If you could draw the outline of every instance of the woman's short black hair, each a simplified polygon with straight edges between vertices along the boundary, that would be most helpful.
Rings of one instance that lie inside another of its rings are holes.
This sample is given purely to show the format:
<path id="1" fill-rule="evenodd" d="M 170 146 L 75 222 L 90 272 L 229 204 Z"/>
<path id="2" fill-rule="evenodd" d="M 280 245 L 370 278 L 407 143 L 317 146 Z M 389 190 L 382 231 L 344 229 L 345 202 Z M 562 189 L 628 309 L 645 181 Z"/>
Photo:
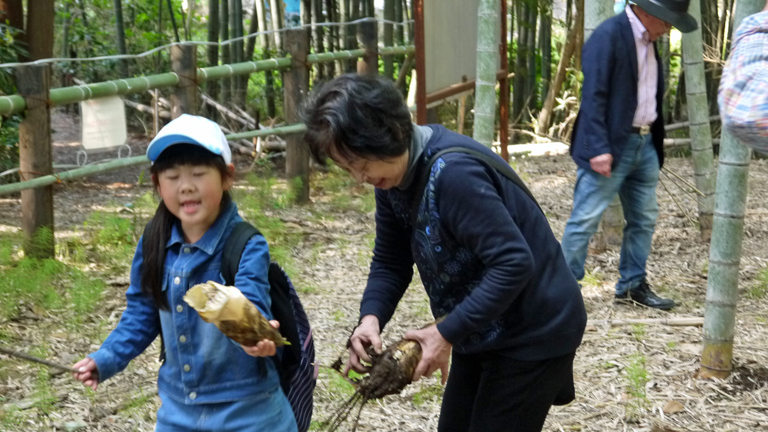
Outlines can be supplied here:
<path id="1" fill-rule="evenodd" d="M 326 158 L 332 155 L 339 155 L 348 160 L 354 160 L 358 158 L 373 159 L 386 159 L 402 155 L 409 148 L 412 134 L 412 124 L 411 115 L 399 91 L 391 80 L 353 74 L 346 74 L 337 77 L 316 89 L 303 106 L 301 117 L 307 128 L 305 140 L 315 161 L 323 165 Z"/>

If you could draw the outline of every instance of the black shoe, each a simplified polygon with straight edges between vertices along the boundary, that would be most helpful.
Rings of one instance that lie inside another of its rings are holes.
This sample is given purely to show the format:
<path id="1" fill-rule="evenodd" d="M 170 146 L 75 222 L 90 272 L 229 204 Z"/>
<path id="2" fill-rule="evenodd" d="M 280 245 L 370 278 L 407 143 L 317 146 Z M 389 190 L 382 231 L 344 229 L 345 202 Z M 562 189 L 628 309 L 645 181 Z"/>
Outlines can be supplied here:
<path id="1" fill-rule="evenodd" d="M 630 290 L 624 295 L 616 295 L 615 298 L 617 301 L 628 302 L 630 301 L 651 308 L 663 310 L 669 310 L 675 307 L 675 303 L 673 300 L 661 298 L 654 294 L 648 284 L 644 279 L 636 288 Z"/>

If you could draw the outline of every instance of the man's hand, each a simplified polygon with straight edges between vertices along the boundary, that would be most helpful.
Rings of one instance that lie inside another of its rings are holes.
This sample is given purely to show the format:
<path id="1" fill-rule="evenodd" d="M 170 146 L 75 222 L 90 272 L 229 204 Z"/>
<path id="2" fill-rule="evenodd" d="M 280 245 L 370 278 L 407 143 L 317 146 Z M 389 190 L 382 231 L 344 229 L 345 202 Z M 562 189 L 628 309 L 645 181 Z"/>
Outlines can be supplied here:
<path id="1" fill-rule="evenodd" d="M 611 167 L 613 160 L 611 153 L 607 153 L 597 156 L 590 159 L 590 167 L 596 172 L 606 177 L 611 177 Z"/>
<path id="2" fill-rule="evenodd" d="M 436 325 L 431 325 L 422 329 L 408 331 L 403 338 L 417 341 L 420 345 L 422 349 L 422 358 L 415 370 L 412 379 L 414 383 L 424 376 L 431 376 L 437 369 L 441 369 L 442 379 L 442 384 L 445 385 L 449 371 L 449 362 L 452 346 L 439 332 Z"/>
<path id="3" fill-rule="evenodd" d="M 349 358 L 343 373 L 346 377 L 351 369 L 359 373 L 364 373 L 369 369 L 360 362 L 361 360 L 370 363 L 371 360 L 366 351 L 367 347 L 372 346 L 377 353 L 382 353 L 382 343 L 380 337 L 380 326 L 378 318 L 374 315 L 367 315 L 362 318 L 360 323 L 353 333 L 349 340 Z"/>
<path id="4" fill-rule="evenodd" d="M 254 357 L 265 357 L 274 356 L 276 353 L 276 346 L 274 342 L 270 340 L 263 339 L 254 346 L 248 346 L 240 345 L 246 353 Z M 278 329 L 279 327 L 279 322 L 275 320 L 270 320 L 269 323 L 273 328 Z"/>

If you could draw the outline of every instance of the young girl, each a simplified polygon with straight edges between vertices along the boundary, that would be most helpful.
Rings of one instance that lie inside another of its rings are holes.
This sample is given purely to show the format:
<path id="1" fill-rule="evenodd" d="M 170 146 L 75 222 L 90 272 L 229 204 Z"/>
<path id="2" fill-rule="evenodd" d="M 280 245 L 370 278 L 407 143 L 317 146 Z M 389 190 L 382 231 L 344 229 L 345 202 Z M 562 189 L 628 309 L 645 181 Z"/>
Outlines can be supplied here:
<path id="1" fill-rule="evenodd" d="M 262 340 L 254 347 L 243 347 L 229 339 L 212 324 L 206 323 L 182 299 L 189 287 L 211 280 L 224 283 L 220 269 L 223 246 L 231 231 L 242 219 L 228 192 L 234 182 L 234 169 L 228 144 L 218 125 L 202 117 L 182 115 L 163 128 L 147 148 L 147 155 L 152 163 L 151 177 L 161 202 L 152 221 L 138 245 L 131 268 L 131 282 L 127 292 L 127 306 L 118 325 L 98 350 L 73 366 L 81 371 L 74 374 L 76 378 L 95 390 L 100 383 L 124 369 L 132 359 L 141 354 L 162 330 L 165 346 L 165 361 L 159 371 L 158 386 L 162 404 L 158 412 L 156 431 L 246 431 L 291 432 L 297 430 L 294 414 L 280 386 L 279 375 L 273 362 L 253 358 L 275 356 L 276 348 L 273 342 Z M 271 317 L 268 276 L 269 255 L 267 243 L 262 236 L 254 236 L 244 249 L 234 283 L 267 319 Z M 270 321 L 277 328 L 277 321 Z"/>

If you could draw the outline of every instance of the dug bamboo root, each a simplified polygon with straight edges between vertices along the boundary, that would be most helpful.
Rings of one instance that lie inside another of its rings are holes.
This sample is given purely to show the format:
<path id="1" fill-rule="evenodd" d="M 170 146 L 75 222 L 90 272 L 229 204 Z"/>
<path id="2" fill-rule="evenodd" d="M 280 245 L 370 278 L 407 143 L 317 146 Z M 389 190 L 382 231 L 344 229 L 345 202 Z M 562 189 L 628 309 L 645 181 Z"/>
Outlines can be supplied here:
<path id="1" fill-rule="evenodd" d="M 290 345 L 259 311 L 242 293 L 239 289 L 210 281 L 205 283 L 193 286 L 184 297 L 185 302 L 195 309 L 203 320 L 214 325 L 228 337 L 241 345 L 252 346 L 265 339 L 274 342 L 276 346 Z"/>
<path id="2" fill-rule="evenodd" d="M 422 357 L 422 350 L 418 342 L 410 340 L 401 340 L 396 344 L 391 346 L 380 354 L 376 354 L 370 346 L 367 354 L 371 357 L 372 365 L 370 371 L 357 385 L 356 392 L 338 408 L 333 413 L 322 425 L 321 430 L 328 431 L 336 431 L 346 420 L 354 410 L 358 409 L 352 428 L 353 432 L 357 429 L 362 408 L 369 400 L 381 398 L 385 396 L 399 393 L 411 382 L 415 370 Z"/>

